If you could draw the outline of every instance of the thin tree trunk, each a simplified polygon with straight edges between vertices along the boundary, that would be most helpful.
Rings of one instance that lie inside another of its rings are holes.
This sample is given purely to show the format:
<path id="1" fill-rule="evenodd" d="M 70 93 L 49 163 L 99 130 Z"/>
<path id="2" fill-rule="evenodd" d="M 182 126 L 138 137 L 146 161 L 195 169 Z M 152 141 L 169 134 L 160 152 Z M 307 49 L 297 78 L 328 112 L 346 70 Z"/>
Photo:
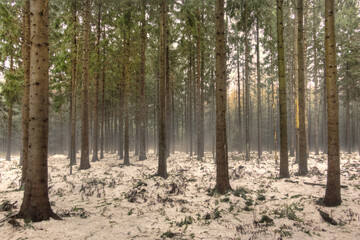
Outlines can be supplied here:
<path id="1" fill-rule="evenodd" d="M 283 0 L 277 0 L 277 25 L 278 59 L 279 85 L 279 99 L 280 105 L 279 103 L 280 111 L 280 178 L 289 178 L 288 163 L 288 157 L 287 134 L 287 109 L 286 86 L 285 63 L 284 43 L 283 34 Z"/>
<path id="2" fill-rule="evenodd" d="M 307 163 L 306 136 L 306 132 L 305 117 L 306 119 L 305 110 L 305 78 L 304 74 L 305 70 L 304 61 L 303 42 L 304 44 L 303 20 L 303 0 L 298 0 L 298 7 L 297 5 L 298 13 L 298 65 L 299 63 L 298 72 L 298 83 L 299 105 L 299 172 L 298 170 L 299 175 L 306 175 L 308 171 Z"/>
<path id="3" fill-rule="evenodd" d="M 161 0 L 160 7 L 160 46 L 159 53 L 160 51 L 159 62 L 159 97 L 158 122 L 159 136 L 159 143 L 158 141 L 159 151 L 158 175 L 166 179 L 167 177 L 167 170 L 166 153 L 167 149 L 166 142 L 167 144 L 166 137 L 166 78 L 167 80 L 166 72 L 166 68 L 167 56 L 166 52 L 167 46 L 167 24 L 166 20 L 167 16 L 167 0 Z"/>
<path id="4" fill-rule="evenodd" d="M 95 77 L 95 86 L 94 93 L 95 91 L 94 98 L 94 115 L 93 136 L 93 151 L 92 162 L 99 161 L 98 154 L 98 150 L 99 130 L 99 126 L 98 115 L 99 109 L 98 105 L 99 101 L 99 93 L 100 89 L 99 88 L 100 74 L 100 70 L 99 68 L 96 72 Z M 101 62 L 100 55 L 100 49 L 101 23 L 101 3 L 99 2 L 98 6 L 97 37 L 97 44 L 96 42 L 97 53 L 96 58 L 97 56 L 97 62 L 99 63 Z"/>
<path id="5" fill-rule="evenodd" d="M 12 134 L 12 127 L 13 109 L 13 103 L 10 103 L 8 107 L 8 120 L 7 137 L 7 144 L 6 159 L 7 161 L 11 161 L 11 152 Z"/>
<path id="6" fill-rule="evenodd" d="M 262 132 L 261 134 L 262 127 L 261 116 L 262 118 L 261 109 L 261 85 L 260 66 L 260 59 L 259 40 L 259 14 L 257 11 L 256 30 L 256 44 L 257 64 L 257 116 L 258 120 L 257 124 L 258 140 L 258 158 L 260 159 L 262 155 Z"/>
<path id="7" fill-rule="evenodd" d="M 26 0 L 24 7 L 24 17 L 23 21 L 24 25 L 23 27 L 24 33 L 24 38 L 22 52 L 23 56 L 24 72 L 24 91 L 22 101 L 22 170 L 21 185 L 20 189 L 23 189 L 26 181 L 26 177 L 28 158 L 29 129 L 29 105 L 30 73 L 30 0 Z"/>
<path id="8" fill-rule="evenodd" d="M 249 104 L 250 100 L 250 96 L 249 75 L 249 53 L 248 32 L 247 19 L 247 15 L 246 0 L 245 2 L 244 10 L 245 12 L 245 34 L 244 38 L 245 44 L 245 95 L 246 93 L 245 100 L 245 118 L 246 146 L 246 161 L 250 161 L 250 133 L 249 135 L 250 127 L 249 119 L 250 111 L 250 106 Z"/>
<path id="9" fill-rule="evenodd" d="M 145 17 L 146 13 L 146 1 L 144 0 L 142 2 L 142 10 L 141 31 L 141 54 L 140 75 L 141 75 L 140 90 L 141 107 L 140 116 L 140 146 L 139 161 L 147 159 L 146 154 L 145 138 L 146 126 L 146 106 L 145 87 L 146 75 L 145 77 L 146 71 L 146 28 L 146 21 Z"/>
<path id="10" fill-rule="evenodd" d="M 314 24 L 313 28 L 313 32 L 314 50 L 314 80 L 315 86 L 314 93 L 315 97 L 314 101 L 315 107 L 314 112 L 315 110 L 315 155 L 319 155 L 319 97 L 318 90 L 319 92 L 318 81 L 318 74 L 317 76 L 318 70 L 317 50 L 317 46 L 316 29 Z"/>
<path id="11" fill-rule="evenodd" d="M 84 5 L 84 28 L 83 59 L 83 65 L 82 63 L 83 71 L 82 96 L 82 115 L 81 138 L 81 156 L 80 169 L 86 169 L 90 168 L 89 155 L 89 108 L 88 103 L 89 99 L 88 95 L 89 77 L 89 46 L 90 24 L 90 4 L 89 0 L 85 0 Z"/>

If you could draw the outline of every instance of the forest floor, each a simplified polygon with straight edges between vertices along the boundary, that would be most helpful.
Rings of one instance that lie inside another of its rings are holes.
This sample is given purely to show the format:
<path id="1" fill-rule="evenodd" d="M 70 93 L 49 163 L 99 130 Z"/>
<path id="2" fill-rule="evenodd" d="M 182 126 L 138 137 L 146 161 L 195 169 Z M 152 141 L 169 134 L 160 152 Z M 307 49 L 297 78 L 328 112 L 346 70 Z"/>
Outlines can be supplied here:
<path id="1" fill-rule="evenodd" d="M 261 160 L 257 160 L 254 152 L 250 162 L 244 162 L 245 156 L 234 153 L 229 153 L 229 164 L 230 182 L 234 191 L 222 196 L 212 191 L 215 185 L 215 166 L 211 155 L 207 154 L 203 162 L 182 153 L 177 153 L 168 158 L 168 169 L 169 177 L 165 180 L 155 175 L 157 171 L 157 160 L 153 154 L 149 154 L 148 159 L 140 162 L 131 157 L 131 166 L 125 167 L 115 154 L 107 154 L 103 160 L 93 163 L 91 169 L 79 171 L 75 165 L 73 174 L 69 175 L 68 161 L 64 155 L 49 156 L 49 192 L 52 208 L 63 220 L 53 220 L 37 223 L 21 220 L 10 220 L 6 217 L 17 212 L 22 202 L 23 192 L 18 190 L 21 169 L 18 165 L 18 159 L 9 162 L 0 159 L 0 239 L 162 239 L 166 238 L 179 239 L 328 239 L 359 239 L 360 233 L 360 159 L 357 154 L 341 154 L 341 179 L 346 188 L 342 188 L 342 206 L 329 208 L 316 204 L 325 195 L 325 187 L 306 183 L 326 183 L 326 175 L 327 163 L 325 155 L 315 156 L 311 154 L 308 162 L 309 174 L 304 177 L 296 176 L 297 166 L 292 157 L 289 164 L 292 183 L 278 177 L 279 167 L 275 166 L 273 154 L 264 153 Z M 329 215 L 333 225 L 321 218 L 320 211 Z"/>

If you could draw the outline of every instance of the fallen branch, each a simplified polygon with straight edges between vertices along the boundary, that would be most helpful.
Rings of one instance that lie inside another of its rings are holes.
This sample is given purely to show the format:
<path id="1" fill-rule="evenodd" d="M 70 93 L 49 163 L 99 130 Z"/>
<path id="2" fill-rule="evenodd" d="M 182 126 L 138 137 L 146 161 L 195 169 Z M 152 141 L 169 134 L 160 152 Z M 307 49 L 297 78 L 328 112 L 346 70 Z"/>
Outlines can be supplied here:
<path id="1" fill-rule="evenodd" d="M 338 223 L 332 218 L 331 218 L 329 214 L 319 209 L 318 210 L 319 212 L 324 221 L 325 221 L 331 224 L 332 225 L 338 225 Z"/>
<path id="2" fill-rule="evenodd" d="M 314 186 L 319 186 L 326 187 L 326 184 L 316 183 L 307 182 L 303 182 L 304 184 Z M 286 180 L 284 181 L 287 182 L 298 184 L 299 182 L 300 181 Z M 339 187 L 344 188 L 348 188 L 348 186 L 346 185 L 342 185 Z"/>

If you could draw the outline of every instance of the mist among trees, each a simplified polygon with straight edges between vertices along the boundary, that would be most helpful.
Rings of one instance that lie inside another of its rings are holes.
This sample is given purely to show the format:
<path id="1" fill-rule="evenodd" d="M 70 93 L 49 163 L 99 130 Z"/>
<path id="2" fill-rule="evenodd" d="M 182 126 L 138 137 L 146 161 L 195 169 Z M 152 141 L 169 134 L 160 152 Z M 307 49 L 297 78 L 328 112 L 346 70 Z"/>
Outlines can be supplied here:
<path id="1" fill-rule="evenodd" d="M 39 238 L 103 239 L 265 239 L 304 238 L 327 239 L 333 237 L 355 240 L 360 230 L 360 164 L 360 3 L 356 0 L 260 0 L 256 1 L 234 0 L 127 0 L 121 1 L 99 0 L 3 0 L 0 4 L 0 224 L 10 239 Z M 74 222 L 79 229 L 75 232 L 70 221 Z M 46 226 L 42 221 L 52 219 Z"/>

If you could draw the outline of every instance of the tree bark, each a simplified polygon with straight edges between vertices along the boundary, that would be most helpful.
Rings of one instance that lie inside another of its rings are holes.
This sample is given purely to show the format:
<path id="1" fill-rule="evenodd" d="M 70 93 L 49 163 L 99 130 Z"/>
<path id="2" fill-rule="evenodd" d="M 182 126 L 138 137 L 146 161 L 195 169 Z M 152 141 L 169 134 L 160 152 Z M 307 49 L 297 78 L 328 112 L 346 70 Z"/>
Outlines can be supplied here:
<path id="1" fill-rule="evenodd" d="M 166 137 L 166 78 L 167 80 L 166 72 L 166 68 L 167 56 L 166 52 L 167 46 L 167 0 L 161 0 L 160 7 L 160 39 L 159 68 L 160 66 L 159 73 L 159 98 L 158 121 L 158 139 L 159 137 L 158 144 L 159 151 L 158 174 L 160 177 L 167 178 L 167 170 L 166 153 L 167 149 L 166 142 L 167 144 Z"/>
<path id="2" fill-rule="evenodd" d="M 284 43 L 283 34 L 283 0 L 277 0 L 277 25 L 278 59 L 279 84 L 280 120 L 280 178 L 289 178 L 288 163 L 288 157 L 287 134 L 287 109 L 286 86 L 285 63 Z"/>
<path id="3" fill-rule="evenodd" d="M 259 40 L 259 14 L 257 11 L 256 28 L 256 44 L 257 64 L 257 116 L 258 120 L 257 124 L 258 136 L 258 158 L 261 159 L 262 153 L 262 132 L 261 134 L 262 127 L 261 116 L 262 118 L 261 109 L 261 85 L 260 66 L 260 59 Z"/>
<path id="4" fill-rule="evenodd" d="M 29 129 L 29 106 L 30 74 L 30 0 L 26 0 L 24 5 L 23 28 L 23 34 L 24 38 L 23 42 L 22 53 L 24 68 L 24 91 L 22 99 L 22 170 L 21 185 L 20 189 L 23 189 L 24 185 L 26 181 L 26 177 L 28 158 Z"/>
<path id="5" fill-rule="evenodd" d="M 83 61 L 82 65 L 83 71 L 82 94 L 82 115 L 81 138 L 81 156 L 80 169 L 86 169 L 90 168 L 89 155 L 89 108 L 88 104 L 89 100 L 88 92 L 89 80 L 89 50 L 90 52 L 89 46 L 90 24 L 90 4 L 89 0 L 85 0 L 84 5 L 84 30 L 83 35 L 84 33 L 83 54 Z"/>
<path id="6" fill-rule="evenodd" d="M 49 103 L 49 45 L 48 38 L 49 40 L 48 2 L 45 0 L 32 0 L 30 7 L 30 20 L 31 24 L 30 29 L 31 48 L 30 53 L 30 101 L 29 124 L 29 149 L 27 173 L 23 202 L 17 216 L 18 218 L 29 219 L 34 222 L 38 222 L 43 220 L 47 220 L 51 217 L 59 219 L 52 211 L 50 205 L 48 191 L 48 168 L 47 159 L 48 155 Z"/>
<path id="7" fill-rule="evenodd" d="M 305 90 L 304 67 L 304 58 L 303 45 L 304 41 L 303 22 L 303 0 L 298 0 L 298 7 L 297 5 L 298 11 L 298 65 L 299 63 L 298 72 L 298 86 L 299 108 L 299 172 L 298 170 L 299 175 L 306 175 L 308 171 L 307 164 L 306 136 L 305 115 Z"/>
<path id="8" fill-rule="evenodd" d="M 328 128 L 328 167 L 326 191 L 324 200 L 325 206 L 337 206 L 341 204 L 340 175 L 339 137 L 339 108 L 338 95 L 336 57 L 335 23 L 335 6 L 334 0 L 325 0 L 325 62 L 326 76 L 327 98 Z"/>
<path id="9" fill-rule="evenodd" d="M 226 97 L 227 93 L 226 78 L 226 48 L 225 41 L 224 6 L 224 0 L 216 0 L 215 5 L 215 18 L 216 40 L 215 50 L 216 60 L 216 161 L 217 167 L 216 184 L 216 188 L 219 193 L 223 194 L 230 190 L 231 188 L 229 181 L 228 166 L 228 150 L 226 132 Z"/>
<path id="10" fill-rule="evenodd" d="M 146 99 L 145 95 L 146 67 L 146 28 L 145 30 L 146 25 L 146 21 L 145 17 L 146 13 L 146 4 L 145 0 L 143 0 L 142 3 L 142 9 L 141 32 L 141 58 L 140 73 L 141 77 L 140 88 L 141 107 L 140 116 L 140 146 L 139 161 L 147 159 L 146 154 L 146 145 L 145 147 L 146 141 L 145 142 L 146 137 L 146 110 Z"/>
<path id="11" fill-rule="evenodd" d="M 99 102 L 99 94 L 100 88 L 99 86 L 101 66 L 99 66 L 99 70 L 98 68 L 95 75 L 94 104 L 94 115 L 93 136 L 93 151 L 92 162 L 99 161 L 98 152 L 99 130 L 99 120 L 98 122 L 99 116 L 99 106 L 98 108 Z M 101 4 L 99 1 L 98 8 L 97 30 L 97 39 L 96 46 L 97 50 L 96 55 L 98 64 L 99 63 L 101 63 L 100 50 L 101 24 Z"/>
<path id="12" fill-rule="evenodd" d="M 249 75 L 249 53 L 248 32 L 247 19 L 247 15 L 246 0 L 245 3 L 244 9 L 245 13 L 245 34 L 244 38 L 245 44 L 245 96 L 245 118 L 246 146 L 246 161 L 250 161 L 250 133 L 249 135 L 250 127 L 249 119 L 250 111 L 250 104 L 249 106 L 250 98 Z"/>

